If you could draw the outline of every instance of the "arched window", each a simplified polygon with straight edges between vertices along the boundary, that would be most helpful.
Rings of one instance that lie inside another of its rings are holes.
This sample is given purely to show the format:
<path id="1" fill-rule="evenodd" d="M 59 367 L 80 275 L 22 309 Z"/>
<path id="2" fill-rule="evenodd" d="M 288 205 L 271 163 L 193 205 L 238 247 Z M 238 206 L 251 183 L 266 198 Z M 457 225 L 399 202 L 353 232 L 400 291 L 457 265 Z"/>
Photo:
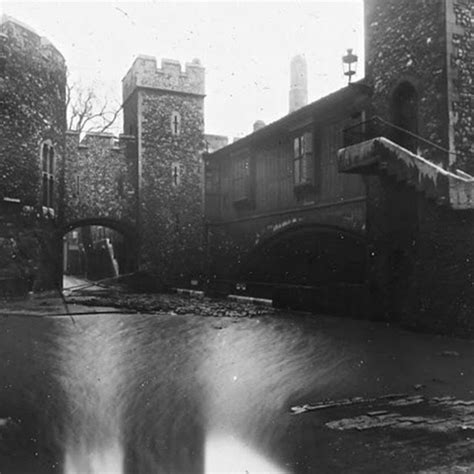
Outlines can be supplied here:
<path id="1" fill-rule="evenodd" d="M 49 208 L 54 208 L 54 203 L 55 181 L 54 177 L 55 169 L 55 155 L 54 148 L 51 142 L 49 140 L 43 143 L 41 148 L 42 184 L 42 206 Z"/>
<path id="2" fill-rule="evenodd" d="M 173 135 L 178 135 L 180 134 L 181 126 L 181 117 L 179 113 L 174 111 L 171 115 L 171 130 Z"/>
<path id="3" fill-rule="evenodd" d="M 392 115 L 392 122 L 399 128 L 395 130 L 391 138 L 398 144 L 411 151 L 416 152 L 418 145 L 418 139 L 412 135 L 418 135 L 418 95 L 414 86 L 410 82 L 406 81 L 399 84 L 394 91 L 392 95 L 392 101 L 391 105 Z"/>
<path id="4" fill-rule="evenodd" d="M 181 184 L 181 180 L 183 171 L 183 166 L 178 162 L 173 162 L 172 165 L 172 186 L 175 187 L 179 186 Z"/>

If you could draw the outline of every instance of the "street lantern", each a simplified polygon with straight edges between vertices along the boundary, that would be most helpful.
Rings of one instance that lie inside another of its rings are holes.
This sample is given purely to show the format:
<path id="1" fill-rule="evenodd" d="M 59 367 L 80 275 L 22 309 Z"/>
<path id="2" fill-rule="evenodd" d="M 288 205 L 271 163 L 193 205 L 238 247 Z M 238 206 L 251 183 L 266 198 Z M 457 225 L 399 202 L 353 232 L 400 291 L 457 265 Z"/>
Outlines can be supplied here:
<path id="1" fill-rule="evenodd" d="M 353 49 L 347 49 L 347 54 L 342 57 L 344 75 L 348 77 L 348 83 L 351 84 L 352 76 L 356 74 L 357 66 L 358 56 L 353 53 Z"/>

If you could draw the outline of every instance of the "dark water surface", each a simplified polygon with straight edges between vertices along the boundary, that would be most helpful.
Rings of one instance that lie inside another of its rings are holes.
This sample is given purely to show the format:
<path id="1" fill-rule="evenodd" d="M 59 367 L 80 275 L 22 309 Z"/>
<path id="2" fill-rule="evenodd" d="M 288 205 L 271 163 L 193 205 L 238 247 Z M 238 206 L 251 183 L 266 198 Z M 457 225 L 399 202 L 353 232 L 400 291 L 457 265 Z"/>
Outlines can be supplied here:
<path id="1" fill-rule="evenodd" d="M 9 425 L 0 429 L 0 472 L 64 472 L 68 474 L 104 473 L 317 472 L 370 472 L 362 467 L 376 462 L 364 446 L 371 439 L 324 429 L 327 414 L 291 415 L 290 406 L 331 398 L 377 395 L 408 389 L 430 377 L 436 352 L 449 347 L 449 341 L 431 336 L 420 336 L 369 323 L 332 318 L 288 315 L 250 319 L 208 318 L 195 316 L 106 314 L 71 318 L 3 318 L 0 325 L 2 390 L 0 394 L 0 419 L 11 418 Z M 435 373 L 445 370 L 448 383 L 454 376 L 445 361 L 439 361 Z M 464 377 L 473 377 L 467 368 Z"/>

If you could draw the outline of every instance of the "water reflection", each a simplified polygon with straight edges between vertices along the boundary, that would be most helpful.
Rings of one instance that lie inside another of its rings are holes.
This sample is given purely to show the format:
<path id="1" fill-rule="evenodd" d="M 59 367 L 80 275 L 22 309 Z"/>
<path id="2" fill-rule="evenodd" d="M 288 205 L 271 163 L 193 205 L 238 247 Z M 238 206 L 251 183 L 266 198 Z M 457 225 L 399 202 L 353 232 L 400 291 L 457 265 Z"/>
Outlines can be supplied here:
<path id="1" fill-rule="evenodd" d="M 343 346 L 335 348 L 325 334 L 305 335 L 301 327 L 290 322 L 267 319 L 243 320 L 198 318 L 163 314 L 158 316 L 120 315 L 80 316 L 75 324 L 63 319 L 57 340 L 60 363 L 59 379 L 68 397 L 66 420 L 65 473 L 70 474 L 82 473 L 217 472 L 225 466 L 233 472 L 285 472 L 280 466 L 291 463 L 293 447 L 285 441 L 288 422 L 288 398 L 297 392 L 301 396 L 316 388 L 322 389 L 330 383 L 334 390 L 341 374 L 346 356 Z"/>
<path id="2" fill-rule="evenodd" d="M 66 447 L 65 462 L 65 466 L 64 470 L 65 474 L 121 474 L 123 471 L 123 453 L 122 446 L 118 444 L 107 446 L 102 445 L 97 447 L 91 447 L 89 443 L 87 441 L 80 447 L 76 446 L 72 449 L 68 444 Z"/>
<path id="3" fill-rule="evenodd" d="M 248 445 L 231 435 L 223 433 L 212 433 L 209 437 L 206 443 L 205 474 L 230 473 L 240 473 L 244 474 L 257 473 L 262 473 L 283 474 L 285 472 L 257 453 Z"/>
<path id="4" fill-rule="evenodd" d="M 0 393 L 0 418 L 14 417 L 19 436 L 3 440 L 8 459 L 0 449 L 1 472 L 86 474 L 119 473 L 201 473 L 228 470 L 232 472 L 347 472 L 355 462 L 373 462 L 367 456 L 367 435 L 345 433 L 324 429 L 329 413 L 314 413 L 297 417 L 290 414 L 291 406 L 332 398 L 393 393 L 420 382 L 419 374 L 427 372 L 426 361 L 419 353 L 439 353 L 438 345 L 415 335 L 400 334 L 373 324 L 327 318 L 261 317 L 257 319 L 209 318 L 166 314 L 148 315 L 104 314 L 71 318 L 31 319 L 12 318 L 0 320 L 2 382 L 4 386 Z M 29 457 L 23 459 L 14 451 L 22 442 Z M 390 460 L 394 450 L 376 451 Z M 464 380 L 471 369 L 463 366 Z M 436 360 L 437 374 L 441 363 L 451 362 Z M 446 379 L 453 368 L 446 366 Z M 380 442 L 374 433 L 373 443 Z"/>
<path id="5" fill-rule="evenodd" d="M 59 339 L 60 381 L 67 396 L 67 423 L 65 427 L 65 474 L 93 474 L 112 473 L 121 474 L 123 470 L 123 453 L 122 436 L 124 391 L 127 383 L 127 374 L 122 370 L 125 341 L 115 319 L 98 317 L 95 321 L 80 319 L 73 324 L 62 324 Z"/>

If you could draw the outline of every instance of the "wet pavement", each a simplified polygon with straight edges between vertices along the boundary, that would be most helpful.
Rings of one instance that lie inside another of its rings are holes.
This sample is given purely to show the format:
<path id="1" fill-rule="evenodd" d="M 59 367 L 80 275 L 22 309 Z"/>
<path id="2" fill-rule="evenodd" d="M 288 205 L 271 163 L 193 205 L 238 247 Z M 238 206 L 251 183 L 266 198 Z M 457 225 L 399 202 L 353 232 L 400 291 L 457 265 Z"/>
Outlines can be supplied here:
<path id="1" fill-rule="evenodd" d="M 115 298 L 115 307 L 125 300 L 127 309 L 136 306 L 135 312 L 104 306 L 114 301 L 104 299 L 101 306 L 69 304 L 67 310 L 57 298 L 3 304 L 0 321 L 0 371 L 2 386 L 0 393 L 0 472 L 132 473 L 289 472 L 302 473 L 371 472 L 474 472 L 474 366 L 474 344 L 470 341 L 416 334 L 378 323 L 280 311 L 238 303 L 168 295 L 159 297 L 120 295 Z"/>

